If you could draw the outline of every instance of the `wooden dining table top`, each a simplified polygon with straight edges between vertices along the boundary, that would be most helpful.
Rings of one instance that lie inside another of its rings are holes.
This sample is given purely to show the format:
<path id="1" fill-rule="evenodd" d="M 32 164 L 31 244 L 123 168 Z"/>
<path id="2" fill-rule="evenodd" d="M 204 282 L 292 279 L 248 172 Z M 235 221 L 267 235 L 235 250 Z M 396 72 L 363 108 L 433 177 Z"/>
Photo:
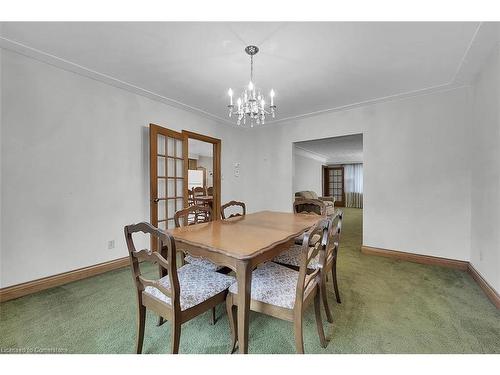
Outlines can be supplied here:
<path id="1" fill-rule="evenodd" d="M 249 259 L 281 243 L 286 242 L 296 237 L 319 221 L 322 218 L 316 215 L 266 211 L 262 211 L 228 219 L 170 229 L 167 231 L 174 236 L 176 241 L 218 252 L 237 259 Z"/>

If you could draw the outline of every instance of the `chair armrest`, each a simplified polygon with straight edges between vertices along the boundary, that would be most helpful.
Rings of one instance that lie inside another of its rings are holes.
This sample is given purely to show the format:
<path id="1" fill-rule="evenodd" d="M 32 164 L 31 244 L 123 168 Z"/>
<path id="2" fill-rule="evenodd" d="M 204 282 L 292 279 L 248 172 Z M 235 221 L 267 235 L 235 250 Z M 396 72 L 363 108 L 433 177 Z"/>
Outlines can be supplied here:
<path id="1" fill-rule="evenodd" d="M 317 198 L 323 201 L 329 201 L 334 202 L 335 200 L 336 199 L 332 196 L 327 196 L 329 197 L 319 197 Z"/>

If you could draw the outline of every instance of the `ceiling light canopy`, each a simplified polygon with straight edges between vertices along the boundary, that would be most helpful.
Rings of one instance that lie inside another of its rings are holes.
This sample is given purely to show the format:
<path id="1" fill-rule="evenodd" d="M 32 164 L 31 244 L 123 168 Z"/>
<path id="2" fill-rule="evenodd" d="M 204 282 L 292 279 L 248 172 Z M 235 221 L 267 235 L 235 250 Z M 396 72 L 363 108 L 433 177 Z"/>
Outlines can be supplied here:
<path id="1" fill-rule="evenodd" d="M 229 87 L 228 94 L 230 99 L 229 110 L 229 117 L 232 117 L 233 114 L 237 115 L 237 125 L 247 125 L 247 118 L 251 128 L 255 124 L 264 124 L 265 122 L 266 115 L 270 115 L 275 118 L 276 105 L 274 103 L 275 92 L 272 88 L 269 95 L 270 99 L 270 104 L 266 107 L 267 104 L 265 99 L 260 90 L 257 89 L 253 80 L 253 56 L 259 52 L 259 48 L 251 45 L 245 48 L 245 52 L 250 56 L 250 82 L 241 95 L 236 101 L 236 105 L 233 104 L 233 90 Z"/>

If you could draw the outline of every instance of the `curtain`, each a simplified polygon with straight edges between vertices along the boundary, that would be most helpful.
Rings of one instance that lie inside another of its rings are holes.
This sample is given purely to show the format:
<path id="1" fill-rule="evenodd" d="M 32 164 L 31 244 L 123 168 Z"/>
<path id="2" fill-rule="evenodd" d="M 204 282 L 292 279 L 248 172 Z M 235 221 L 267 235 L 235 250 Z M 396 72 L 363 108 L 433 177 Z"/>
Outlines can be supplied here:
<path id="1" fill-rule="evenodd" d="M 344 167 L 344 181 L 345 203 L 345 207 L 363 208 L 363 164 L 345 164 Z"/>

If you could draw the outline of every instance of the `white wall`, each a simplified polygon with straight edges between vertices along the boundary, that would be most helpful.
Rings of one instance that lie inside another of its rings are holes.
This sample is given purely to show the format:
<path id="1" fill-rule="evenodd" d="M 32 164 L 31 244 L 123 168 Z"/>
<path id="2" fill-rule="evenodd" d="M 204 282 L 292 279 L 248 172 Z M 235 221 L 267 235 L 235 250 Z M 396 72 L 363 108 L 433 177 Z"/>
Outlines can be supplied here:
<path id="1" fill-rule="evenodd" d="M 213 186 L 213 158 L 211 157 L 202 156 L 200 155 L 198 159 L 198 167 L 203 167 L 206 169 L 207 177 L 207 187 Z"/>
<path id="2" fill-rule="evenodd" d="M 149 219 L 148 142 L 148 123 L 154 123 L 178 130 L 187 129 L 222 139 L 222 200 L 241 199 L 239 193 L 241 181 L 233 176 L 232 163 L 239 161 L 238 146 L 234 141 L 239 130 L 206 118 L 52 66 L 4 49 L 1 56 L 2 87 L 1 162 L 2 189 L 1 194 L 1 287 L 12 285 L 126 256 L 127 252 L 123 238 L 123 225 Z M 115 239 L 116 249 L 107 250 L 107 241 Z"/>
<path id="3" fill-rule="evenodd" d="M 322 196 L 322 166 L 325 164 L 313 158 L 305 156 L 304 153 L 300 153 L 294 152 L 294 160 L 293 164 L 294 168 L 293 173 L 293 193 L 298 191 L 311 190 L 316 192 L 318 196 Z"/>
<path id="4" fill-rule="evenodd" d="M 292 142 L 363 133 L 364 171 L 364 219 L 363 244 L 370 246 L 464 260 L 468 260 L 470 255 L 470 191 L 468 157 L 469 146 L 466 137 L 466 127 L 469 104 L 466 88 L 453 90 L 377 104 L 269 125 L 253 132 L 253 172 L 247 181 L 258 181 L 259 185 L 246 190 L 245 197 L 253 210 L 269 209 L 290 211 L 293 198 L 293 187 Z"/>
<path id="5" fill-rule="evenodd" d="M 2 76 L 3 78 L 2 59 L 3 49 L 0 48 L 0 168 L 2 168 L 2 154 L 3 156 L 2 146 L 3 142 L 2 141 L 3 117 L 2 107 L 3 101 L 3 92 L 2 87 L 3 81 Z M 2 181 L 3 174 L 0 169 L 0 286 L 1 288 L 2 270 L 2 265 L 1 267 L 3 253 L 2 252 L 2 226 L 3 208 L 2 204 L 3 200 L 3 179 Z"/>
<path id="6" fill-rule="evenodd" d="M 475 85 L 473 134 L 468 133 L 470 100 L 467 89 L 463 88 L 367 106 L 269 125 L 259 129 L 236 129 L 199 116 L 5 50 L 0 50 L 1 88 L 1 191 L 1 250 L 0 287 L 7 286 L 126 256 L 122 227 L 132 221 L 149 220 L 148 144 L 147 125 L 152 122 L 174 129 L 192 130 L 222 139 L 222 201 L 233 199 L 245 201 L 250 212 L 266 209 L 290 211 L 294 192 L 298 187 L 293 180 L 293 142 L 363 133 L 364 147 L 364 224 L 363 241 L 364 245 L 464 260 L 470 260 L 472 224 L 472 262 L 492 285 L 498 287 L 499 169 L 498 114 L 498 55 L 494 55 Z M 477 182 L 470 183 L 471 165 L 479 165 L 491 163 L 492 168 L 472 167 L 472 173 Z M 106 250 L 106 242 L 113 239 L 117 242 L 115 250 Z M 240 163 L 239 177 L 234 176 L 234 162 Z M 484 260 L 479 260 L 479 249 Z"/>
<path id="7" fill-rule="evenodd" d="M 473 108 L 470 132 L 471 169 L 471 263 L 489 283 L 495 289 L 500 293 L 500 108 L 500 51 L 497 47 L 493 52 L 478 76 L 473 87 Z"/>

